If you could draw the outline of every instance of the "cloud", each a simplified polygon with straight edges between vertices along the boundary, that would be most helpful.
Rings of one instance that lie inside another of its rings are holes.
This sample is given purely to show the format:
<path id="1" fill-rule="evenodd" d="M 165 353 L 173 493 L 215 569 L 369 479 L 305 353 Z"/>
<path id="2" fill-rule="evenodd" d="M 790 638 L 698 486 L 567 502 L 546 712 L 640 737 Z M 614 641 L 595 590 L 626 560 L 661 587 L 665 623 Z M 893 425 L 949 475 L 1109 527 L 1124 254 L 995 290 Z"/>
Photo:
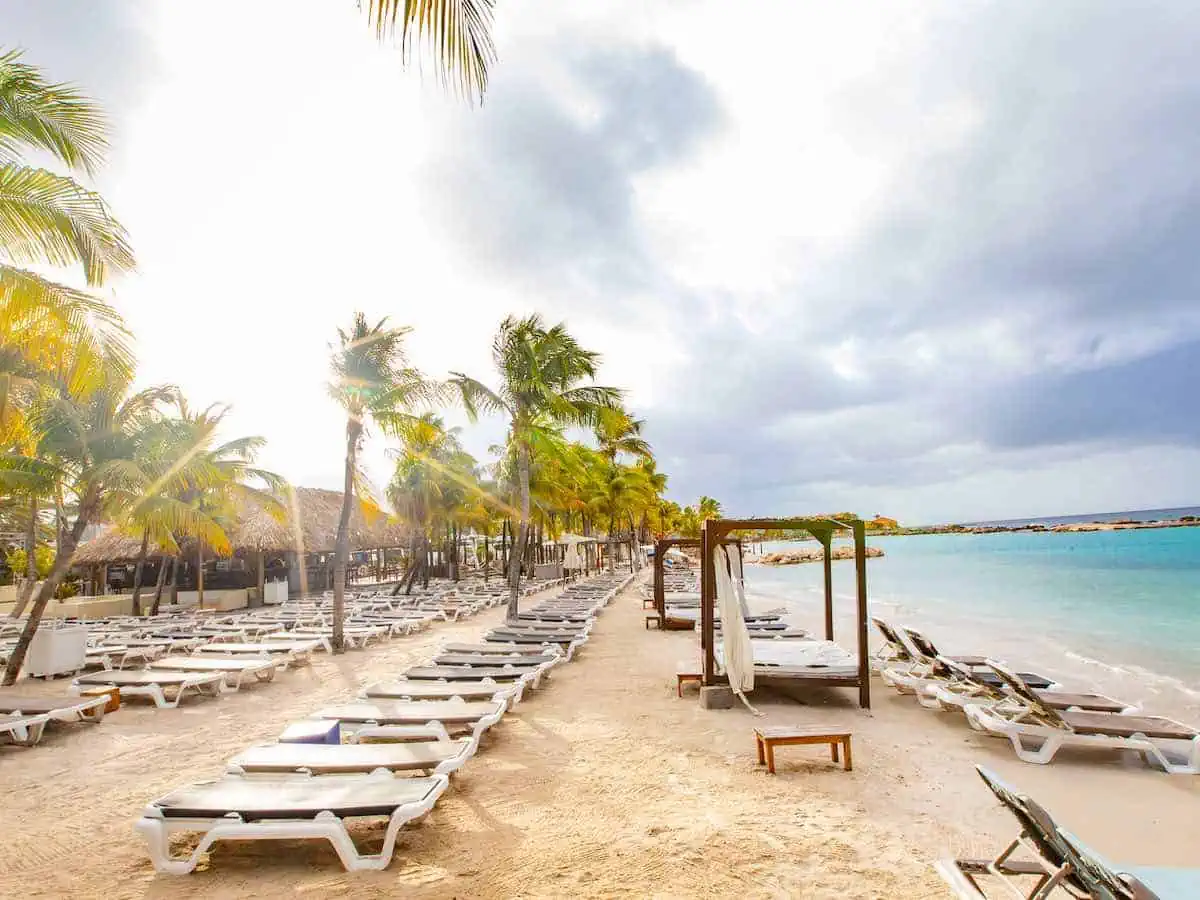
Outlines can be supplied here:
<path id="1" fill-rule="evenodd" d="M 638 178 L 684 161 L 721 124 L 721 113 L 713 93 L 700 74 L 683 66 L 670 50 L 658 45 L 597 47 L 577 35 L 556 36 L 553 56 L 543 46 L 528 47 L 539 65 L 517 63 L 498 80 L 483 109 L 452 115 L 439 153 L 429 162 L 425 202 L 431 216 L 441 223 L 446 239 L 461 243 L 473 259 L 507 277 L 548 290 L 614 295 L 645 287 L 658 279 L 653 260 L 647 256 L 639 231 L 635 199 Z"/>
<path id="2" fill-rule="evenodd" d="M 513 0 L 497 10 L 501 61 L 482 110 L 453 103 L 373 41 L 352 4 L 234 6 L 95 3 L 68 21 L 28 2 L 7 31 L 119 108 L 112 202 L 129 217 L 144 271 L 122 292 L 144 349 L 145 379 L 178 381 L 202 400 L 234 399 L 241 431 L 267 434 L 276 466 L 318 485 L 340 482 L 340 417 L 320 396 L 326 344 L 356 306 L 413 326 L 413 357 L 429 370 L 485 373 L 489 333 L 506 312 L 541 312 L 605 354 L 604 381 L 627 386 L 679 500 L 714 494 L 735 514 L 855 508 L 911 520 L 972 519 L 1188 502 L 1200 498 L 1200 455 L 1190 374 L 1200 360 L 1199 276 L 1191 257 L 1200 239 L 1200 62 L 1194 57 L 1200 26 L 1191 3 L 1157 0 L 1130 9 L 1114 0 L 1068 0 L 1026 9 L 999 2 L 882 4 L 871 14 L 813 0 L 769 3 L 750 21 L 716 0 L 618 0 L 600 5 Z M 480 452 L 503 428 L 493 421 L 466 438 Z"/>

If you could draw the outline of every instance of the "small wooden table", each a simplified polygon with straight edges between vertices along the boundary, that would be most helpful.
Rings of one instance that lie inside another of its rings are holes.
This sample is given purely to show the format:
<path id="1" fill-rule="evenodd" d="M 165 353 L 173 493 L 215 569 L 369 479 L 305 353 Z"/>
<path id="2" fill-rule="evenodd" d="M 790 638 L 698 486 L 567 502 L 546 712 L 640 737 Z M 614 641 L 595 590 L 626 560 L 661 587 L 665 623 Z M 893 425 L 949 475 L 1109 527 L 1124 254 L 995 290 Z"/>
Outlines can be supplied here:
<path id="1" fill-rule="evenodd" d="M 661 618 L 657 615 L 645 616 L 645 627 L 648 631 L 652 624 L 657 628 L 661 628 Z"/>
<path id="2" fill-rule="evenodd" d="M 838 730 L 830 726 L 821 726 L 787 726 L 756 728 L 755 733 L 758 758 L 759 764 L 766 764 L 768 773 L 775 774 L 774 748 L 778 746 L 818 744 L 824 743 L 830 745 L 832 761 L 839 762 L 839 744 L 844 751 L 843 768 L 847 771 L 852 771 L 851 732 Z"/>
<path id="3" fill-rule="evenodd" d="M 682 692 L 683 686 L 687 683 L 694 683 L 699 687 L 702 683 L 702 673 L 691 671 L 682 668 L 677 671 L 677 695 L 682 698 Z"/>

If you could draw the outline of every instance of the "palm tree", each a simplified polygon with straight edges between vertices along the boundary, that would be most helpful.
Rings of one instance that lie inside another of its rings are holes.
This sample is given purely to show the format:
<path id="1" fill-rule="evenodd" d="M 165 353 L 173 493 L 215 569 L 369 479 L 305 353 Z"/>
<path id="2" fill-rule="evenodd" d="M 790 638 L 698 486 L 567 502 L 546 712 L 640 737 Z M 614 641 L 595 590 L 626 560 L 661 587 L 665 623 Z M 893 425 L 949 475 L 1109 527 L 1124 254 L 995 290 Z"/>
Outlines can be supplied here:
<path id="1" fill-rule="evenodd" d="M 0 455 L 0 489 L 23 483 L 29 473 L 55 478 L 64 492 L 73 497 L 76 509 L 74 522 L 60 532 L 54 565 L 35 598 L 26 623 L 6 667 L 2 683 L 9 686 L 16 680 L 29 646 L 49 602 L 69 568 L 85 528 L 105 515 L 119 515 L 129 495 L 128 484 L 142 476 L 136 465 L 136 452 L 143 431 L 155 421 L 160 404 L 169 401 L 176 391 L 169 388 L 154 388 L 127 396 L 128 381 L 111 380 L 81 398 L 60 385 L 56 391 L 44 391 L 28 411 L 28 417 L 39 437 L 36 456 L 9 453 Z"/>
<path id="2" fill-rule="evenodd" d="M 710 519 L 721 518 L 723 513 L 722 504 L 713 498 L 706 496 L 701 496 L 698 501 L 697 508 L 697 514 L 702 522 Z"/>
<path id="3" fill-rule="evenodd" d="M 132 375 L 133 361 L 123 320 L 109 304 L 86 292 L 61 284 L 21 266 L 81 266 L 88 286 L 101 286 L 112 273 L 131 270 L 134 262 L 124 231 L 100 196 L 70 177 L 22 163 L 16 152 L 22 148 L 44 153 L 71 170 L 91 175 L 99 166 L 107 149 L 105 118 L 97 106 L 71 85 L 47 83 L 38 69 L 22 62 L 20 50 L 0 53 L 0 346 L 6 348 L 0 355 L 0 434 L 14 426 L 11 392 L 22 381 L 65 357 L 105 358 L 126 376 Z"/>
<path id="4" fill-rule="evenodd" d="M 206 546 L 220 554 L 230 551 L 225 526 L 247 500 L 281 519 L 286 511 L 278 498 L 284 483 L 278 475 L 252 465 L 265 440 L 257 436 L 240 438 L 215 444 L 217 432 L 230 407 L 216 404 L 194 412 L 182 395 L 172 398 L 177 414 L 163 417 L 146 429 L 139 444 L 136 460 L 139 474 L 124 488 L 130 494 L 121 505 L 125 515 L 117 525 L 141 538 L 142 543 L 135 567 L 133 598 L 134 615 L 140 614 L 141 572 L 152 541 L 162 556 L 179 553 L 178 538 L 184 536 L 195 538 L 199 555 Z M 161 595 L 156 589 L 156 604 Z"/>
<path id="5" fill-rule="evenodd" d="M 455 500 L 457 485 L 449 474 L 458 454 L 462 452 L 455 430 L 447 430 L 442 419 L 431 412 L 403 424 L 396 430 L 402 446 L 395 454 L 396 468 L 387 490 L 387 498 L 397 513 L 409 526 L 412 532 L 410 543 L 410 567 L 403 581 L 410 591 L 419 569 L 426 569 L 430 533 L 435 522 Z"/>
<path id="6" fill-rule="evenodd" d="M 508 447 L 515 463 L 517 488 L 520 506 L 518 538 L 509 562 L 509 619 L 516 620 L 521 565 L 529 539 L 531 470 L 539 447 L 544 447 L 557 428 L 574 425 L 594 428 L 602 410 L 620 405 L 621 393 L 618 389 L 585 383 L 595 379 L 600 355 L 584 349 L 567 331 L 563 322 L 548 329 L 537 314 L 521 319 L 510 316 L 503 319 L 492 345 L 492 360 L 500 382 L 496 390 L 462 373 L 452 372 L 451 384 L 457 388 L 469 418 L 475 422 L 481 412 L 503 414 L 508 420 Z"/>
<path id="7" fill-rule="evenodd" d="M 611 462 L 615 461 L 620 454 L 628 454 L 640 459 L 652 459 L 651 447 L 647 441 L 640 436 L 645 420 L 634 419 L 626 410 L 616 408 L 602 412 L 597 422 L 595 433 L 602 455 Z"/>
<path id="8" fill-rule="evenodd" d="M 366 480 L 360 472 L 357 461 L 368 423 L 373 420 L 383 431 L 392 433 L 414 417 L 408 412 L 417 402 L 430 400 L 437 392 L 418 370 L 407 365 L 404 342 L 411 328 L 388 328 L 386 318 L 371 326 L 363 313 L 356 312 L 349 331 L 338 330 L 339 342 L 332 350 L 330 363 L 333 379 L 329 385 L 331 395 L 347 414 L 343 501 L 335 546 L 333 648 L 336 653 L 344 652 L 343 633 L 346 571 L 349 555 L 349 522 L 357 489 L 365 487 Z"/>

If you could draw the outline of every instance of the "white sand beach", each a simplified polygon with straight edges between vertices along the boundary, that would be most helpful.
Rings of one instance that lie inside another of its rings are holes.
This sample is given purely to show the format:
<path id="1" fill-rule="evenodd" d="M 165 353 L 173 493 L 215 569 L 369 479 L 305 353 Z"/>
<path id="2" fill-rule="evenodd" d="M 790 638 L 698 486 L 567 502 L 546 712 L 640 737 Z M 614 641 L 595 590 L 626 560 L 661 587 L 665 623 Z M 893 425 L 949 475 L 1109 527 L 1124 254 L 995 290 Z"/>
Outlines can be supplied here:
<path id="1" fill-rule="evenodd" d="M 606 608 L 583 652 L 503 720 L 426 820 L 403 829 L 391 867 L 378 873 L 346 874 L 325 843 L 218 844 L 206 865 L 190 876 L 156 875 L 131 825 L 146 803 L 177 785 L 218 775 L 229 758 L 249 744 L 274 738 L 288 722 L 424 658 L 444 641 L 470 639 L 502 616 L 499 610 L 373 650 L 319 658 L 315 665 L 218 701 L 196 701 L 170 711 L 129 703 L 99 725 L 57 729 L 36 750 L 4 749 L 0 759 L 9 826 L 0 877 L 9 896 L 208 897 L 292 896 L 539 897 L 565 896 L 934 898 L 948 896 L 930 863 L 946 851 L 996 852 L 1015 832 L 973 773 L 972 763 L 982 762 L 1030 792 L 1101 851 L 1123 860 L 1160 864 L 1194 863 L 1190 823 L 1199 788 L 1192 778 L 1174 778 L 1105 756 L 1064 755 L 1049 768 L 1021 764 L 1002 742 L 976 736 L 961 721 L 921 709 L 875 681 L 875 709 L 855 709 L 851 692 L 823 691 L 804 704 L 760 690 L 753 697 L 764 719 L 743 710 L 701 711 L 693 689 L 676 698 L 675 663 L 695 654 L 694 634 L 646 631 L 637 592 L 628 589 Z M 853 729 L 855 770 L 834 768 L 821 748 L 783 748 L 775 777 L 756 765 L 751 729 L 759 724 L 830 722 Z"/>

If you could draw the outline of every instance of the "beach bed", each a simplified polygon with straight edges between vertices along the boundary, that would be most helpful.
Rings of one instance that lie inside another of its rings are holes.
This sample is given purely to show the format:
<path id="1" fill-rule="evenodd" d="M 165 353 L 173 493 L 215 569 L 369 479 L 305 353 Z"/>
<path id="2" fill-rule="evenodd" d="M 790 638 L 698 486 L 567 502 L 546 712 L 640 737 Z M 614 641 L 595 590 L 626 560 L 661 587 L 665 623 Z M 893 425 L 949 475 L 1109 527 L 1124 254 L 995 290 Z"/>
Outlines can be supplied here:
<path id="1" fill-rule="evenodd" d="M 236 774 L 307 772 L 316 775 L 345 774 L 367 774 L 382 769 L 392 772 L 422 772 L 428 774 L 452 774 L 474 755 L 477 744 L 472 738 L 401 743 L 320 744 L 296 743 L 277 743 L 250 747 L 229 761 L 230 772 Z"/>
<path id="2" fill-rule="evenodd" d="M 76 676 L 68 691 L 78 694 L 88 687 L 115 687 L 119 689 L 122 697 L 137 696 L 148 696 L 158 708 L 175 708 L 188 693 L 209 696 L 220 696 L 226 675 L 222 672 L 192 672 L 144 669 L 136 670 L 118 670 L 92 673 Z M 174 695 L 168 701 L 168 692 Z"/>
<path id="3" fill-rule="evenodd" d="M 465 701 L 457 698 L 441 701 L 394 701 L 374 700 L 370 702 L 359 701 L 325 708 L 314 714 L 314 718 L 335 719 L 351 727 L 357 737 L 388 737 L 387 726 L 440 725 L 447 733 L 468 731 L 477 739 L 489 728 L 500 721 L 506 709 L 504 702 L 490 701 Z"/>
<path id="4" fill-rule="evenodd" d="M 524 686 L 524 681 L 501 684 L 491 679 L 481 679 L 477 681 L 458 681 L 450 682 L 401 679 L 377 682 L 365 688 L 363 694 L 366 699 L 444 700 L 456 698 L 464 700 L 489 700 L 497 702 L 510 702 L 514 705 L 520 701 Z"/>
<path id="5" fill-rule="evenodd" d="M 47 715 L 51 720 L 59 722 L 84 722 L 99 723 L 104 717 L 109 700 L 108 696 L 27 696 L 5 693 L 0 693 L 0 715 Z"/>
<path id="6" fill-rule="evenodd" d="M 269 682 L 273 680 L 278 669 L 286 666 L 285 660 L 259 656 L 218 656 L 207 654 L 198 654 L 193 656 L 170 656 L 154 661 L 149 671 L 164 670 L 185 672 L 218 673 L 224 675 L 224 688 L 231 692 L 237 692 L 248 677 L 260 682 Z"/>
<path id="7" fill-rule="evenodd" d="M 389 864 L 400 827 L 430 811 L 449 783 L 446 775 L 401 779 L 382 769 L 367 775 L 281 776 L 274 779 L 230 776 L 177 789 L 150 804 L 134 827 L 146 842 L 155 870 L 171 874 L 186 874 L 194 870 L 202 855 L 215 843 L 222 840 L 324 839 L 330 842 L 347 871 L 382 870 Z M 388 822 L 381 849 L 376 855 L 359 852 L 347 829 L 347 819 L 379 818 Z M 172 856 L 169 845 L 171 833 L 187 831 L 203 835 L 194 850 L 184 858 Z"/>
<path id="8" fill-rule="evenodd" d="M 5 715 L 0 715 L 0 745 L 9 744 L 18 746 L 29 747 L 35 746 L 41 739 L 45 728 L 50 719 L 48 715 Z"/>

